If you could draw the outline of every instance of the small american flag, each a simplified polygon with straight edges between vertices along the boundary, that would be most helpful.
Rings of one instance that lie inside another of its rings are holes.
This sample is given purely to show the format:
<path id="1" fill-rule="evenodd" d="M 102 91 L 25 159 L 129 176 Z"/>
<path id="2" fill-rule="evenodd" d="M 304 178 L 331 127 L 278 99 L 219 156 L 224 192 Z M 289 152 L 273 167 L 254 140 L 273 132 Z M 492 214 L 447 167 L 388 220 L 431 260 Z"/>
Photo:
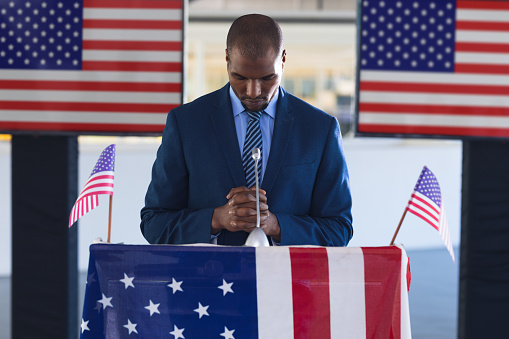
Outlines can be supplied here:
<path id="1" fill-rule="evenodd" d="M 70 132 L 133 133 L 137 134 L 162 132 L 168 111 L 182 103 L 182 69 L 183 1 L 147 0 L 26 0 L 22 1 L 0 0 L 0 131 L 47 131 Z"/>
<path id="2" fill-rule="evenodd" d="M 82 216 L 98 206 L 99 201 L 98 196 L 101 194 L 113 195 L 115 158 L 115 144 L 112 144 L 103 150 L 90 176 L 81 192 L 70 213 L 69 226 L 70 227 Z"/>
<path id="3" fill-rule="evenodd" d="M 439 232 L 454 262 L 455 259 L 446 218 L 444 203 L 443 201 L 439 184 L 434 174 L 425 166 L 424 166 L 407 206 L 406 210 L 419 217 L 429 224 Z"/>
<path id="4" fill-rule="evenodd" d="M 360 49 L 358 87 L 357 130 L 360 134 L 397 135 L 439 135 L 458 138 L 467 136 L 488 137 L 509 137 L 509 39 L 509 2 L 504 1 L 422 0 L 362 0 L 360 4 Z"/>

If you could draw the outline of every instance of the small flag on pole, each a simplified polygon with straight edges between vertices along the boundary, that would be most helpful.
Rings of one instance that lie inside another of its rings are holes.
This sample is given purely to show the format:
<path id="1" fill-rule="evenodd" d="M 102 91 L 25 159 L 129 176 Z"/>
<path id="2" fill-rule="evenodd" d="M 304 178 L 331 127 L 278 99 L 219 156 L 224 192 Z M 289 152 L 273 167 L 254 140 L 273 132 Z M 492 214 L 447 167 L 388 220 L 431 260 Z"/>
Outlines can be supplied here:
<path id="1" fill-rule="evenodd" d="M 103 150 L 89 178 L 74 205 L 70 213 L 69 226 L 70 227 L 82 216 L 98 206 L 99 201 L 98 196 L 101 194 L 113 195 L 115 158 L 115 144 L 112 144 Z"/>
<path id="2" fill-rule="evenodd" d="M 454 262 L 455 259 L 447 223 L 445 209 L 439 184 L 434 174 L 425 166 L 424 166 L 407 206 L 406 210 L 419 217 L 436 229 L 440 234 Z"/>

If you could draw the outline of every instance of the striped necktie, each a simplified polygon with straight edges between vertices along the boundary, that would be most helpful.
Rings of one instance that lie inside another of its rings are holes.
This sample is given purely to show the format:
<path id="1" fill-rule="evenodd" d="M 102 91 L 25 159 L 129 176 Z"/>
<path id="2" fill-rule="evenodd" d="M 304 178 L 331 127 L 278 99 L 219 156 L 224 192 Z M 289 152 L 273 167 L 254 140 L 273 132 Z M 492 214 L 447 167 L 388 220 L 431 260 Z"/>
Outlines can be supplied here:
<path id="1" fill-rule="evenodd" d="M 245 172 L 246 176 L 247 186 L 249 188 L 255 185 L 256 180 L 255 177 L 255 162 L 252 156 L 252 152 L 253 148 L 259 148 L 262 153 L 262 137 L 260 125 L 260 118 L 262 114 L 262 111 L 258 112 L 254 112 L 246 111 L 248 114 L 250 119 L 248 124 L 243 150 L 243 165 Z M 261 175 L 262 161 L 261 156 L 258 162 L 258 174 Z"/>

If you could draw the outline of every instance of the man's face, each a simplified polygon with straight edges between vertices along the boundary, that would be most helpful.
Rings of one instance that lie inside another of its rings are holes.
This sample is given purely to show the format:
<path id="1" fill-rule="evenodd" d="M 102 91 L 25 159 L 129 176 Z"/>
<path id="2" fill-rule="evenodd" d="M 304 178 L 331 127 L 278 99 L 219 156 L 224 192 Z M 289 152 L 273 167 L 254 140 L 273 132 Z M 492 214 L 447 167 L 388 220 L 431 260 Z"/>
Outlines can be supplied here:
<path id="1" fill-rule="evenodd" d="M 278 90 L 285 63 L 286 52 L 284 51 L 280 54 L 272 49 L 269 49 L 265 55 L 253 61 L 249 58 L 243 56 L 239 53 L 237 48 L 233 48 L 230 55 L 226 54 L 227 68 L 230 84 L 234 92 L 240 100 L 245 109 L 252 111 L 260 111 L 266 108 Z"/>

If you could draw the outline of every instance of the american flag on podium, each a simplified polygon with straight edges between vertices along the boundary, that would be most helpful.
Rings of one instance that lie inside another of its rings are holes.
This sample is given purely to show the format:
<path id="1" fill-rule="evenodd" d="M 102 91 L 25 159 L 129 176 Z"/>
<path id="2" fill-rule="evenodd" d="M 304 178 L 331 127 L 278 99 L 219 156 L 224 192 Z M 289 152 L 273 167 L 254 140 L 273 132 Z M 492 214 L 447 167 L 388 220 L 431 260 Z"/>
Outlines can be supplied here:
<path id="1" fill-rule="evenodd" d="M 455 260 L 453 249 L 447 222 L 444 204 L 439 184 L 434 174 L 425 166 L 424 166 L 407 206 L 406 210 L 411 213 L 417 216 L 425 221 L 438 231 L 454 262 Z"/>
<path id="2" fill-rule="evenodd" d="M 70 213 L 69 226 L 70 227 L 82 216 L 98 206 L 99 202 L 99 195 L 113 195 L 115 159 L 115 144 L 112 144 L 104 149 L 99 158 L 90 176 L 75 203 Z"/>
<path id="3" fill-rule="evenodd" d="M 509 1 L 423 0 L 360 0 L 359 61 L 357 124 L 357 131 L 362 134 L 393 135 L 440 135 L 458 138 L 467 137 L 509 137 L 509 43 L 508 36 Z"/>
<path id="4" fill-rule="evenodd" d="M 87 284 L 80 329 L 81 339 L 164 338 L 174 339 L 193 338 L 256 339 L 274 338 L 283 339 L 306 338 L 383 338 L 406 339 L 411 337 L 408 303 L 408 259 L 403 248 L 397 246 L 360 248 L 322 247 L 286 247 L 170 246 L 96 244 L 91 246 Z"/>
<path id="5" fill-rule="evenodd" d="M 37 131 L 122 133 L 145 134 L 162 132 L 168 111 L 182 103 L 182 75 L 183 7 L 184 1 L 148 0 L 26 0 L 22 1 L 0 0 L 0 131 Z"/>

